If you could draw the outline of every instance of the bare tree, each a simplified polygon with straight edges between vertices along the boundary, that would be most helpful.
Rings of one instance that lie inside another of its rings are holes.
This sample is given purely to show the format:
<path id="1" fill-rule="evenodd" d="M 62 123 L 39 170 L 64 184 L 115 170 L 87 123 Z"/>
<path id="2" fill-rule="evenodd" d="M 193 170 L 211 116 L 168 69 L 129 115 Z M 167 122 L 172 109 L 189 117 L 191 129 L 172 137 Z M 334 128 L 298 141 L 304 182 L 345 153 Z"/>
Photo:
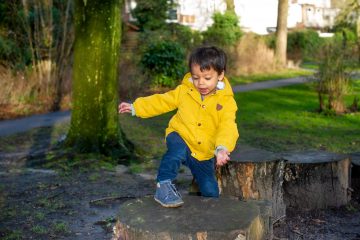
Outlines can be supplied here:
<path id="1" fill-rule="evenodd" d="M 226 0 L 227 10 L 227 11 L 231 11 L 235 12 L 235 5 L 234 0 Z"/>
<path id="2" fill-rule="evenodd" d="M 287 56 L 286 57 L 287 45 L 287 27 L 288 7 L 288 0 L 279 0 L 278 5 L 277 27 L 276 34 L 276 47 L 275 52 L 276 58 L 280 65 L 285 66 L 286 66 Z"/>

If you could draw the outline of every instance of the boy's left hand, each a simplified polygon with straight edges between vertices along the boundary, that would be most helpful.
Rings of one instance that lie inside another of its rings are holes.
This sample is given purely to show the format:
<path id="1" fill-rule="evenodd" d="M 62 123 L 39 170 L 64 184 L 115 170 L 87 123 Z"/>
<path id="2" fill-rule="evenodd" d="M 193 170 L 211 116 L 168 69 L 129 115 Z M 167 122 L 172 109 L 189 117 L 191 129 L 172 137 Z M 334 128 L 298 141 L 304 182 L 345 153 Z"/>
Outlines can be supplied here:
<path id="1" fill-rule="evenodd" d="M 217 160 L 216 165 L 218 166 L 222 166 L 226 164 L 230 159 L 229 154 L 230 156 L 230 152 L 226 150 L 221 150 L 217 153 L 216 160 Z"/>

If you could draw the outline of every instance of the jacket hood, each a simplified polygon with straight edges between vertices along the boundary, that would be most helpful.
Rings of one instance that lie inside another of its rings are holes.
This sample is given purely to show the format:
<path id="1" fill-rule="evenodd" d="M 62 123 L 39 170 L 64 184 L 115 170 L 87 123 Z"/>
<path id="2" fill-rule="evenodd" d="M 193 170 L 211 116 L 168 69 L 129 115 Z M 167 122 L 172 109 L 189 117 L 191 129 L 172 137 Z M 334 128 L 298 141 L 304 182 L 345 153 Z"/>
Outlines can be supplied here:
<path id="1" fill-rule="evenodd" d="M 225 76 L 223 80 L 225 84 L 225 85 L 224 89 L 217 89 L 216 92 L 220 94 L 234 96 L 232 88 L 227 78 Z M 188 72 L 184 77 L 182 81 L 182 85 L 183 84 L 190 88 L 195 89 L 195 87 L 193 83 L 192 77 L 190 72 Z"/>

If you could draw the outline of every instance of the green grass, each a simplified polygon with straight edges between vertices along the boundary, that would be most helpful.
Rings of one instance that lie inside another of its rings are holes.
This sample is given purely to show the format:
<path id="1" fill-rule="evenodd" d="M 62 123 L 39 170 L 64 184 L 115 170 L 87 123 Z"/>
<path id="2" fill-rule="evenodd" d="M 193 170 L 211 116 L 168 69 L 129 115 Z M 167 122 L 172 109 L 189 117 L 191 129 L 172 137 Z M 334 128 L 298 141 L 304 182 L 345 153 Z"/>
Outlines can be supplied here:
<path id="1" fill-rule="evenodd" d="M 40 235 L 43 235 L 48 233 L 48 229 L 43 226 L 39 225 L 36 225 L 32 227 L 31 230 L 33 232 Z"/>
<path id="2" fill-rule="evenodd" d="M 301 67 L 305 69 L 307 69 L 318 70 L 319 66 L 318 63 L 309 62 L 305 62 L 301 64 Z"/>
<path id="3" fill-rule="evenodd" d="M 171 117 L 175 113 L 171 112 L 171 113 L 166 114 L 152 118 L 144 119 L 133 117 L 127 114 L 120 114 L 120 120 L 121 126 L 127 137 L 135 144 L 135 148 L 136 154 L 142 156 L 142 158 L 147 159 L 160 158 L 166 149 L 165 140 L 165 130 Z"/>
<path id="4" fill-rule="evenodd" d="M 326 116 L 315 111 L 318 107 L 318 102 L 316 94 L 309 85 L 298 85 L 295 86 L 236 94 L 239 110 L 237 114 L 237 119 L 241 141 L 257 147 L 277 152 L 282 151 L 317 149 L 325 150 L 342 153 L 360 151 L 360 113 L 335 116 Z M 360 85 L 358 81 L 354 88 L 356 96 L 360 96 Z M 346 97 L 347 106 L 351 104 L 354 95 Z"/>
<path id="5" fill-rule="evenodd" d="M 287 151 L 318 149 L 341 153 L 360 151 L 360 113 L 331 116 L 317 113 L 318 105 L 317 95 L 310 84 L 306 85 L 298 85 L 281 88 L 235 94 L 239 109 L 237 116 L 237 121 L 240 134 L 239 142 L 249 144 L 253 146 L 276 152 Z M 127 115 L 121 115 L 121 121 L 124 131 L 126 131 L 128 138 L 134 142 L 137 150 L 146 156 L 158 158 L 165 152 L 164 133 L 168 121 L 171 115 L 160 116 L 152 119 L 142 119 L 131 117 Z M 355 95 L 360 96 L 360 81 L 357 81 L 354 86 L 354 93 L 346 98 L 346 104 L 350 106 Z"/>
<path id="6" fill-rule="evenodd" d="M 67 223 L 63 221 L 58 221 L 54 223 L 53 222 L 52 227 L 53 231 L 58 234 L 66 234 L 70 232 L 69 230 L 68 223 Z"/>
<path id="7" fill-rule="evenodd" d="M 306 70 L 302 69 L 292 70 L 287 69 L 287 70 L 276 72 L 278 73 L 264 74 L 256 74 L 245 76 L 236 76 L 230 77 L 230 81 L 232 85 L 245 84 L 264 81 L 273 80 L 284 79 L 297 77 L 302 76 L 309 76 L 313 75 L 313 71 Z"/>

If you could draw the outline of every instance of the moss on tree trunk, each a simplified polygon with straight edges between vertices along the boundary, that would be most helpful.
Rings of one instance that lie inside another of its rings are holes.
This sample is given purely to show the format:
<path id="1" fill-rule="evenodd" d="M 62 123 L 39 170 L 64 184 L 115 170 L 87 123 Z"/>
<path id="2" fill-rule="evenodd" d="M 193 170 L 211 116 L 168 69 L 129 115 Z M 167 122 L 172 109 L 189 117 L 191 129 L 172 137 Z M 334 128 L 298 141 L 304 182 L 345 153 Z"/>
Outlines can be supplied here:
<path id="1" fill-rule="evenodd" d="M 73 75 L 73 103 L 71 125 L 66 142 L 67 145 L 75 147 L 83 152 L 98 152 L 118 157 L 129 154 L 129 150 L 127 142 L 120 128 L 117 110 L 118 98 L 118 66 L 121 32 L 121 12 L 122 0 L 75 0 L 75 37 L 74 52 Z"/>

